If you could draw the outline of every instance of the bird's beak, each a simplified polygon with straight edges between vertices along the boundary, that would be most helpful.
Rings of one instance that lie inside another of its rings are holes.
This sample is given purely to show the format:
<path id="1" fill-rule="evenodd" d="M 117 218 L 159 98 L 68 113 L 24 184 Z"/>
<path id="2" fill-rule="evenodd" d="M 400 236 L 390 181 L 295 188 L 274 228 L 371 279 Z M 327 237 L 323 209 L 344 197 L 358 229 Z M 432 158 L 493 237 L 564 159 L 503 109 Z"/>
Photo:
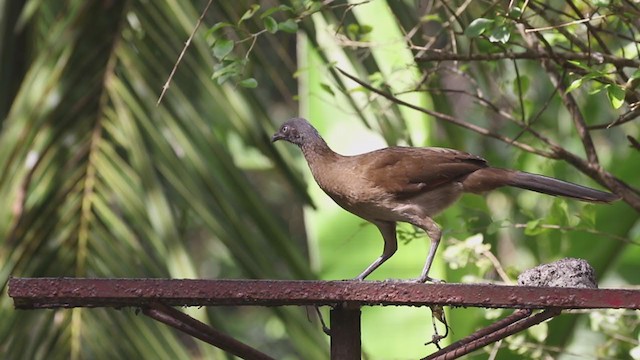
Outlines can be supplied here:
<path id="1" fill-rule="evenodd" d="M 272 136 L 271 141 L 272 143 L 285 138 L 279 131 Z"/>

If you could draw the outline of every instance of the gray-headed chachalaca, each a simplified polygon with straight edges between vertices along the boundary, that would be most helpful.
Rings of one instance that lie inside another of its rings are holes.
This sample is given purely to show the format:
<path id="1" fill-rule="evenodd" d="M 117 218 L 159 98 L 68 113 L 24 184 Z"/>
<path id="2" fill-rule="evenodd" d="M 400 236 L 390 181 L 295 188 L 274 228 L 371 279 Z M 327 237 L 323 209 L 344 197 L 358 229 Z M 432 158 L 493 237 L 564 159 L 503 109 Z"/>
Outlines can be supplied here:
<path id="1" fill-rule="evenodd" d="M 313 126 L 301 118 L 293 118 L 282 125 L 271 141 L 285 140 L 300 147 L 315 179 L 322 190 L 344 209 L 376 225 L 384 238 L 384 249 L 381 255 L 356 278 L 362 280 L 394 254 L 397 249 L 396 222 L 407 222 L 424 230 L 432 241 L 425 265 L 418 282 L 433 281 L 428 274 L 441 237 L 441 230 L 432 217 L 450 206 L 464 193 L 481 193 L 504 186 L 516 187 L 551 195 L 563 196 L 584 201 L 609 203 L 620 198 L 616 195 L 544 176 L 513 170 L 490 167 L 484 158 L 453 149 L 430 147 L 390 147 L 354 156 L 343 156 L 332 151 Z"/>

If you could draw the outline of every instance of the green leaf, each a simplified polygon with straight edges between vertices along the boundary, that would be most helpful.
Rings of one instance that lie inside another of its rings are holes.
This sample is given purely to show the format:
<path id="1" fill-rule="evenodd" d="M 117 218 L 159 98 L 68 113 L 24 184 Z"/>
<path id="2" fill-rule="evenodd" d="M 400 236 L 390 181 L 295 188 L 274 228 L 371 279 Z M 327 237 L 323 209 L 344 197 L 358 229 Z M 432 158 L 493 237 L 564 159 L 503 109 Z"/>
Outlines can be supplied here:
<path id="1" fill-rule="evenodd" d="M 292 19 L 287 19 L 287 20 L 278 24 L 278 29 L 285 32 L 292 33 L 296 33 L 298 29 L 298 25 L 296 21 Z"/>
<path id="2" fill-rule="evenodd" d="M 582 208 L 582 210 L 578 216 L 580 220 L 579 226 L 591 229 L 595 227 L 596 223 L 596 215 L 595 206 L 588 204 Z"/>
<path id="3" fill-rule="evenodd" d="M 234 41 L 227 39 L 218 39 L 214 45 L 213 50 L 213 54 L 217 59 L 221 60 L 227 56 L 233 49 L 235 45 Z"/>
<path id="4" fill-rule="evenodd" d="M 530 79 L 528 76 L 524 75 L 520 75 L 519 77 L 514 79 L 513 86 L 513 92 L 517 94 L 517 93 L 522 92 L 520 93 L 524 95 L 528 91 L 530 84 Z"/>
<path id="5" fill-rule="evenodd" d="M 625 93 L 624 89 L 620 86 L 615 84 L 610 84 L 606 86 L 607 91 L 607 95 L 611 104 L 614 109 L 618 109 L 624 104 L 625 100 Z"/>
<path id="6" fill-rule="evenodd" d="M 589 66 L 580 61 L 576 60 L 570 60 L 567 62 L 586 71 L 591 72 L 594 70 Z"/>
<path id="7" fill-rule="evenodd" d="M 273 7 L 266 10 L 260 16 L 260 18 L 264 18 L 278 12 L 284 11 L 288 11 L 290 12 L 294 10 L 290 6 L 284 5 L 278 5 L 280 6 Z"/>
<path id="8" fill-rule="evenodd" d="M 241 87 L 248 88 L 256 88 L 258 85 L 258 83 L 256 79 L 252 78 L 248 78 L 239 82 L 239 84 Z"/>
<path id="9" fill-rule="evenodd" d="M 518 7 L 513 7 L 509 12 L 509 16 L 510 18 L 515 19 L 520 18 L 522 14 L 522 9 Z"/>
<path id="10" fill-rule="evenodd" d="M 361 35 L 365 35 L 370 33 L 373 29 L 373 27 L 369 25 L 364 24 L 359 26 L 359 32 Z"/>
<path id="11" fill-rule="evenodd" d="M 230 77 L 237 76 L 240 72 L 240 67 L 239 62 L 235 61 L 231 61 L 224 64 L 216 64 L 214 67 L 214 72 L 211 77 L 212 79 L 216 79 L 217 83 L 220 85 L 227 81 Z"/>
<path id="12" fill-rule="evenodd" d="M 626 83 L 625 86 L 626 91 L 632 91 L 636 89 L 640 84 L 640 69 L 638 69 L 634 71 L 634 72 L 629 78 Z"/>
<path id="13" fill-rule="evenodd" d="M 314 13 L 321 10 L 322 9 L 324 5 L 323 2 L 319 1 L 307 1 L 305 5 L 306 13 Z"/>
<path id="14" fill-rule="evenodd" d="M 562 226 L 569 226 L 570 215 L 567 203 L 565 199 L 561 198 L 555 198 L 550 210 L 545 218 L 545 222 L 552 224 L 556 224 Z"/>
<path id="15" fill-rule="evenodd" d="M 482 18 L 478 18 L 473 20 L 465 30 L 464 33 L 467 37 L 473 38 L 479 36 L 492 27 L 495 21 L 491 19 Z"/>
<path id="16" fill-rule="evenodd" d="M 250 9 L 245 12 L 242 16 L 238 22 L 238 24 L 242 23 L 244 21 L 249 19 L 254 16 L 255 13 L 260 9 L 260 5 L 256 4 L 252 4 L 254 5 L 251 5 Z"/>
<path id="17" fill-rule="evenodd" d="M 350 39 L 357 40 L 362 40 L 369 34 L 370 34 L 373 29 L 373 27 L 369 25 L 361 25 L 356 23 L 352 23 L 348 25 L 347 24 L 345 32 Z"/>
<path id="18" fill-rule="evenodd" d="M 505 226 L 505 222 L 503 221 L 493 221 L 487 226 L 486 230 L 486 234 L 491 235 L 495 234 L 499 231 Z"/>
<path id="19" fill-rule="evenodd" d="M 349 37 L 349 38 L 354 39 L 356 38 L 359 31 L 359 25 L 355 23 L 351 23 L 346 26 L 346 32 Z"/>
<path id="20" fill-rule="evenodd" d="M 211 36 L 212 35 L 219 30 L 226 27 L 233 26 L 233 25 L 227 22 L 219 22 L 215 24 L 205 33 L 205 37 Z"/>
<path id="21" fill-rule="evenodd" d="M 541 225 L 541 219 L 537 219 L 527 222 L 526 227 L 524 231 L 525 234 L 529 236 L 533 236 L 538 235 L 544 232 L 545 230 Z"/>
<path id="22" fill-rule="evenodd" d="M 579 78 L 575 80 L 570 84 L 565 93 L 568 93 L 578 88 L 582 85 L 583 81 L 583 78 Z"/>
<path id="23" fill-rule="evenodd" d="M 509 41 L 511 34 L 510 28 L 508 25 L 504 24 L 497 27 L 491 30 L 489 38 L 489 41 L 494 42 L 506 43 Z"/>
<path id="24" fill-rule="evenodd" d="M 324 91 L 332 95 L 333 96 L 335 96 L 335 94 L 331 87 L 328 84 L 322 83 L 321 82 L 320 86 Z"/>
<path id="25" fill-rule="evenodd" d="M 598 82 L 593 82 L 591 88 L 588 92 L 589 95 L 594 95 L 601 92 L 601 91 L 605 89 L 605 87 L 602 83 Z"/>
<path id="26" fill-rule="evenodd" d="M 263 23 L 264 25 L 266 30 L 271 33 L 274 34 L 278 31 L 278 25 L 277 21 L 273 18 L 269 16 L 268 16 L 263 19 Z"/>

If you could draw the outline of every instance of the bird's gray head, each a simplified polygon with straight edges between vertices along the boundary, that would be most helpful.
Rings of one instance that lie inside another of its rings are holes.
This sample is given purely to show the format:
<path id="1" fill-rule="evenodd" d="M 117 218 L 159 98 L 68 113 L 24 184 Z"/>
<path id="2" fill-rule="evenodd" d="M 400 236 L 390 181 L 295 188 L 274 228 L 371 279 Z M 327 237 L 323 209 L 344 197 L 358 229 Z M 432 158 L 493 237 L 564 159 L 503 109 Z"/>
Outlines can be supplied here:
<path id="1" fill-rule="evenodd" d="M 302 147 L 304 144 L 321 140 L 320 136 L 316 129 L 306 120 L 302 118 L 292 118 L 284 123 L 276 133 L 272 137 L 272 142 L 280 140 L 284 140 Z"/>

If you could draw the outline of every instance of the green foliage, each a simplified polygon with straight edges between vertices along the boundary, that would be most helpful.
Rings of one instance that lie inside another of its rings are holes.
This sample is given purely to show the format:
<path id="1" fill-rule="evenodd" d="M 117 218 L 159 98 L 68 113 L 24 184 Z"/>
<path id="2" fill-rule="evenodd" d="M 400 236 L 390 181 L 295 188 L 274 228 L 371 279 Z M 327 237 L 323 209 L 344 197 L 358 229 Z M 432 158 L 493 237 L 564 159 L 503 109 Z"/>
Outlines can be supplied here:
<path id="1" fill-rule="evenodd" d="M 620 86 L 616 84 L 608 84 L 604 87 L 607 91 L 607 96 L 611 104 L 614 109 L 618 109 L 624 105 L 625 101 L 625 93 L 624 89 Z"/>
<path id="2" fill-rule="evenodd" d="M 227 39 L 219 39 L 214 43 L 213 50 L 213 55 L 219 60 L 223 60 L 233 49 L 235 44 L 234 41 Z"/>
<path id="3" fill-rule="evenodd" d="M 272 34 L 274 34 L 279 30 L 277 21 L 271 16 L 267 16 L 263 18 L 264 27 Z"/>
<path id="4" fill-rule="evenodd" d="M 237 25 L 238 24 L 239 25 L 244 21 L 249 19 L 253 17 L 253 16 L 261 7 L 261 6 L 257 4 L 254 4 L 249 7 L 251 8 L 245 11 L 245 12 L 238 21 Z"/>
<path id="5" fill-rule="evenodd" d="M 288 19 L 284 21 L 279 23 L 278 24 L 278 30 L 283 31 L 289 33 L 293 33 L 297 32 L 298 28 L 298 25 L 296 21 L 292 19 Z"/>
<path id="6" fill-rule="evenodd" d="M 258 82 L 254 77 L 250 77 L 248 68 L 251 52 L 258 38 L 265 33 L 274 34 L 280 31 L 288 33 L 295 33 L 298 29 L 298 25 L 294 17 L 295 13 L 292 7 L 283 4 L 263 10 L 259 4 L 251 4 L 235 23 L 227 21 L 221 21 L 216 23 L 208 29 L 205 35 L 212 48 L 212 53 L 217 60 L 211 78 L 221 85 L 230 80 L 243 88 L 257 88 Z M 259 13 L 262 29 L 256 32 L 250 32 L 246 24 Z M 250 47 L 237 50 L 237 54 L 232 54 L 238 45 L 247 42 L 251 43 Z M 278 15 L 284 16 L 283 20 L 279 21 L 274 18 Z"/>
<path id="7" fill-rule="evenodd" d="M 219 86 L 209 80 L 213 60 L 222 65 L 218 78 L 235 75 L 223 68 L 234 61 L 235 42 L 221 36 L 208 44 L 202 34 L 194 38 L 170 84 L 165 99 L 157 106 L 158 95 L 199 15 L 191 4 L 169 0 L 149 2 L 96 2 L 68 1 L 63 8 L 55 2 L 28 1 L 24 7 L 11 7 L 14 26 L 19 18 L 23 27 L 6 27 L 5 39 L 21 29 L 26 33 L 15 39 L 15 47 L 29 51 L 13 51 L 14 44 L 2 42 L 5 60 L 22 64 L 19 68 L 0 67 L 0 77 L 7 79 L 9 70 L 22 72 L 7 89 L 13 89 L 0 132 L 0 193 L 7 206 L 0 208 L 0 280 L 5 290 L 0 302 L 0 342 L 4 359 L 123 358 L 166 359 L 221 358 L 223 352 L 201 342 L 188 340 L 183 335 L 132 310 L 86 309 L 43 311 L 15 311 L 5 289 L 9 277 L 137 277 L 216 278 L 220 277 L 313 279 L 301 242 L 292 241 L 284 218 L 270 206 L 272 193 L 255 192 L 254 186 L 269 188 L 290 175 L 284 167 L 279 177 L 258 176 L 236 165 L 229 134 L 235 134 L 235 146 L 269 154 L 274 163 L 284 163 L 265 140 L 273 127 L 263 114 L 264 104 L 246 97 L 234 86 Z M 297 353 L 323 359 L 328 350 L 323 336 L 302 310 L 280 309 L 253 311 L 245 309 L 188 309 L 189 314 L 237 337 L 246 337 L 249 326 L 261 334 L 249 340 L 254 346 L 268 348 L 271 355 L 282 359 Z M 293 185 L 286 197 L 300 206 L 308 199 L 302 187 Z M 241 79 L 240 86 L 255 89 L 257 81 L 251 77 Z M 214 32 L 236 26 L 224 20 Z M 276 324 L 285 331 L 270 331 Z"/>
<path id="8" fill-rule="evenodd" d="M 478 18 L 472 21 L 465 29 L 464 34 L 470 38 L 477 38 L 483 35 L 488 36 L 489 41 L 493 43 L 500 43 L 504 44 L 508 43 L 515 28 L 515 22 L 511 19 L 516 19 L 520 17 L 522 11 L 517 7 L 512 8 L 507 16 L 501 15 L 499 12 L 494 19 L 484 18 Z"/>
<path id="9" fill-rule="evenodd" d="M 350 23 L 346 28 L 346 33 L 349 38 L 353 40 L 363 41 L 367 41 L 369 35 L 373 29 L 373 27 L 369 25 L 362 25 L 354 23 Z"/>
<path id="10" fill-rule="evenodd" d="M 616 309 L 606 309 L 608 310 L 595 311 L 589 314 L 589 321 L 590 329 L 595 332 L 607 335 L 608 340 L 596 348 L 595 354 L 600 357 L 609 358 L 623 358 L 636 359 L 640 358 L 640 346 L 629 341 L 626 339 L 637 339 L 637 327 L 640 320 L 637 311 L 632 311 Z"/>
<path id="11" fill-rule="evenodd" d="M 477 18 L 471 22 L 465 30 L 464 34 L 469 37 L 473 38 L 478 37 L 484 33 L 488 30 L 494 27 L 495 21 L 491 19 L 481 18 Z"/>
<path id="12" fill-rule="evenodd" d="M 589 92 L 592 96 L 603 90 L 606 90 L 607 97 L 611 106 L 615 109 L 618 109 L 624 105 L 626 93 L 624 87 L 613 82 L 612 78 L 604 69 L 592 67 L 577 61 L 572 61 L 570 62 L 585 73 L 571 82 L 566 91 L 568 93 L 582 87 L 585 82 L 592 84 L 592 88 Z M 629 79 L 630 85 L 637 77 L 632 75 Z M 602 85 L 604 81 L 605 85 Z"/>
<path id="13" fill-rule="evenodd" d="M 155 102 L 199 15 L 193 4 L 178 1 L 93 3 L 68 1 L 63 5 L 32 0 L 23 5 L 7 1 L 2 48 L 0 116 L 0 195 L 6 206 L 0 208 L 0 277 L 4 285 L 10 276 L 315 278 L 338 279 L 354 277 L 380 253 L 383 243 L 375 228 L 342 211 L 316 188 L 298 154 L 288 147 L 273 147 L 268 140 L 276 124 L 297 113 L 310 119 L 338 152 L 356 153 L 388 145 L 448 146 L 484 155 L 495 166 L 516 168 L 595 186 L 588 177 L 603 185 L 602 172 L 634 184 L 639 156 L 624 140 L 640 136 L 636 120 L 584 129 L 594 140 L 599 162 L 580 167 L 586 149 L 564 100 L 570 96 L 590 126 L 632 115 L 640 77 L 635 46 L 636 20 L 625 3 L 601 1 L 543 4 L 538 1 L 507 3 L 434 2 L 427 11 L 411 2 L 365 2 L 345 4 L 310 1 L 277 4 L 223 1 L 215 2 L 183 57 L 159 107 Z M 551 199 L 531 192 L 504 190 L 483 198 L 470 195 L 437 218 L 445 232 L 433 275 L 448 281 L 500 281 L 530 267 L 566 256 L 587 258 L 608 286 L 623 286 L 636 280 L 640 221 L 632 201 L 606 206 Z M 96 309 L 16 312 L 5 295 L 0 301 L 0 342 L 6 358 L 220 358 L 223 354 L 199 342 L 190 342 L 168 328 L 127 310 Z M 637 347 L 619 337 L 637 338 L 637 318 L 620 316 L 609 322 L 607 312 L 588 317 L 568 314 L 505 341 L 499 351 L 500 359 L 560 356 L 555 349 L 575 348 L 604 356 L 637 356 Z M 301 309 L 243 309 L 193 309 L 191 314 L 280 358 L 327 358 L 327 340 Z M 433 349 L 422 346 L 431 331 L 427 309 L 364 308 L 363 343 L 367 358 L 422 357 Z M 412 227 L 402 226 L 399 252 L 374 275 L 373 279 L 416 277 L 425 259 L 427 238 Z M 455 340 L 505 314 L 483 309 L 452 309 L 447 315 Z M 450 115 L 466 126 L 461 127 L 421 112 L 420 108 Z M 585 342 L 573 334 L 590 329 L 599 333 L 596 341 Z M 370 86 L 350 81 L 336 71 L 338 67 Z M 476 128 L 487 130 L 489 137 L 470 131 Z M 558 147 L 574 156 L 564 158 Z M 394 98 L 419 109 L 409 109 Z M 114 329 L 124 337 L 113 338 Z"/>

